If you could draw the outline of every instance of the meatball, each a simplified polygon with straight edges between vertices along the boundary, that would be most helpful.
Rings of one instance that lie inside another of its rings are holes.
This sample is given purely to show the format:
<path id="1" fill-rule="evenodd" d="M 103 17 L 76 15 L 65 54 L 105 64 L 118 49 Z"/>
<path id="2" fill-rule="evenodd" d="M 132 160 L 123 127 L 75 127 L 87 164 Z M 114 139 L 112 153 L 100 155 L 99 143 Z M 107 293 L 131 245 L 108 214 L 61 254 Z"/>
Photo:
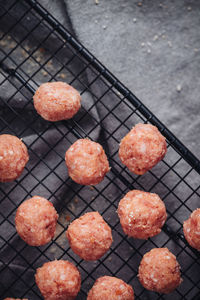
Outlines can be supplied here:
<path id="1" fill-rule="evenodd" d="M 69 226 L 66 232 L 66 236 L 73 251 L 78 255 L 85 260 L 90 261 L 96 260 L 103 256 L 107 252 L 110 247 L 112 243 L 112 236 L 111 229 L 98 212 L 90 212 L 85 214 L 79 218 L 73 221 Z"/>
<path id="2" fill-rule="evenodd" d="M 200 208 L 192 212 L 192 213 L 189 218 L 189 219 L 184 222 L 183 227 L 184 235 L 189 244 L 194 248 L 200 251 Z"/>
<path id="3" fill-rule="evenodd" d="M 50 241 L 54 237 L 57 223 L 58 215 L 52 203 L 44 198 L 37 196 L 33 196 L 35 197 L 29 199 L 25 201 L 18 207 L 15 219 L 16 229 L 20 237 L 28 244 L 32 246 L 39 246 L 44 245 Z"/>
<path id="4" fill-rule="evenodd" d="M 0 135 L 0 182 L 7 182 L 12 181 L 16 179 L 20 176 L 23 171 L 25 166 L 27 163 L 29 159 L 28 152 L 26 147 L 24 143 L 18 138 L 14 136 L 7 134 L 2 134 L 4 135 Z"/>
<path id="5" fill-rule="evenodd" d="M 71 300 L 75 299 L 80 289 L 81 285 L 81 277 L 79 272 L 77 268 L 73 264 L 68 261 L 60 260 L 57 260 L 45 263 L 42 267 L 37 269 L 35 276 L 36 283 L 39 289 L 45 300 Z"/>
<path id="6" fill-rule="evenodd" d="M 94 185 L 100 183 L 103 179 L 105 175 L 109 170 L 109 164 L 105 153 L 101 145 L 88 139 L 78 139 L 67 151 L 65 157 L 66 163 L 68 170 L 69 175 L 76 183 L 84 185 Z"/>
<path id="7" fill-rule="evenodd" d="M 103 276 L 96 280 L 96 281 L 91 290 L 89 291 L 88 295 L 87 300 L 101 300 L 105 299 L 120 300 L 134 300 L 134 292 L 131 286 L 127 284 L 122 280 L 115 277 L 105 276 Z"/>
<path id="8" fill-rule="evenodd" d="M 165 205 L 164 203 L 157 194 L 136 190 L 134 190 L 127 193 L 124 198 L 120 202 L 118 208 L 118 213 L 120 220 L 121 225 L 125 234 L 134 238 L 143 239 L 147 239 L 156 235 L 161 232 L 161 228 L 165 222 L 167 217 Z"/>
<path id="9" fill-rule="evenodd" d="M 119 149 L 119 156 L 122 163 L 127 166 L 130 171 L 136 174 L 141 175 L 145 173 L 157 164 L 161 160 L 162 160 L 165 155 L 167 150 L 166 143 L 165 139 L 155 126 L 148 124 L 137 124 L 121 141 Z"/>
<path id="10" fill-rule="evenodd" d="M 70 119 L 77 113 L 80 108 L 81 104 L 81 99 L 80 95 L 76 89 L 66 83 L 62 82 L 48 82 L 41 85 L 37 90 L 33 98 L 34 102 L 34 106 L 39 115 L 41 115 L 45 120 L 52 121 L 58 121 L 63 120 Z"/>
<path id="11" fill-rule="evenodd" d="M 139 279 L 141 283 L 146 289 L 157 292 L 167 294 L 171 292 L 179 286 L 182 281 L 180 271 L 180 266 L 177 261 L 175 256 L 166 248 L 155 248 L 150 251 L 144 255 L 139 267 Z"/>

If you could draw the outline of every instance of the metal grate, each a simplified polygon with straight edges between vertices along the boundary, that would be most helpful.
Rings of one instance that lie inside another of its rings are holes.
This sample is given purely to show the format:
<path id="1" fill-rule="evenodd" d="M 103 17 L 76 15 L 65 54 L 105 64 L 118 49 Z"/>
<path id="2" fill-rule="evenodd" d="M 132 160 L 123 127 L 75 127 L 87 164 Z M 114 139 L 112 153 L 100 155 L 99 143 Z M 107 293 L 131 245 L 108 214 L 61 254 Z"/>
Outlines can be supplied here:
<path id="1" fill-rule="evenodd" d="M 192 154 L 153 114 L 55 19 L 39 4 L 34 0 L 14 1 L 0 1 L 0 78 L 1 94 L 0 129 L 1 133 L 10 133 L 22 138 L 29 150 L 30 160 L 21 177 L 13 183 L 0 184 L 0 278 L 0 299 L 11 297 L 42 299 L 34 281 L 34 271 L 46 261 L 56 259 L 68 259 L 76 264 L 82 274 L 82 288 L 77 299 L 84 299 L 96 278 L 103 275 L 118 276 L 133 286 L 137 299 L 199 299 L 200 288 L 199 271 L 200 264 L 198 252 L 189 247 L 182 234 L 182 222 L 198 205 L 200 191 L 198 181 L 200 170 L 200 163 Z M 165 202 L 169 218 L 160 235 L 146 241 L 128 239 L 122 232 L 116 212 L 118 202 L 127 191 L 135 188 L 158 193 Z M 149 122 L 157 126 L 166 137 L 168 142 L 168 151 L 166 157 L 153 170 L 142 176 L 133 175 L 120 163 L 117 152 L 120 139 L 138 122 Z M 70 221 L 91 210 L 98 210 L 112 228 L 114 241 L 110 251 L 103 258 L 96 262 L 86 262 L 78 258 L 70 249 L 65 236 L 65 231 Z M 45 197 L 52 201 L 60 215 L 55 239 L 44 247 L 29 247 L 18 236 L 15 231 L 14 218 L 17 207 L 26 199 L 37 194 Z M 99 141 L 107 152 L 112 170 L 100 185 L 90 187 L 77 185 L 68 177 L 64 161 L 65 150 L 79 137 L 87 137 Z M 167 296 L 145 291 L 137 280 L 137 269 L 143 254 L 154 247 L 168 247 L 177 257 L 182 269 L 184 284 L 173 293 Z M 83 99 L 83 107 L 73 120 L 54 123 L 43 121 L 33 108 L 32 96 L 36 88 L 43 82 L 56 80 L 66 81 L 80 91 Z"/>

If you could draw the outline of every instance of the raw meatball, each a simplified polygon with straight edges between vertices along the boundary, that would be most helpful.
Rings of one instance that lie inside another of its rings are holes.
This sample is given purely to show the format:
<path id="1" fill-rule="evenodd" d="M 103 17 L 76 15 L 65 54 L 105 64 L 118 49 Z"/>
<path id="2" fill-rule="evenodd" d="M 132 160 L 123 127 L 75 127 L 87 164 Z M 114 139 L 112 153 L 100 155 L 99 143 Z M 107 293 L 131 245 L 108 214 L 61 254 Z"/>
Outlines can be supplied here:
<path id="1" fill-rule="evenodd" d="M 165 155 L 167 150 L 166 143 L 165 139 L 155 126 L 148 124 L 137 124 L 121 141 L 119 151 L 119 156 L 122 163 L 127 166 L 129 170 L 136 174 L 141 175 L 145 173 L 157 164 L 161 160 L 162 160 Z"/>
<path id="2" fill-rule="evenodd" d="M 70 119 L 77 113 L 80 108 L 81 104 L 80 105 L 81 99 L 80 95 L 76 89 L 66 83 L 62 82 L 48 82 L 41 85 L 37 90 L 33 98 L 34 102 L 34 106 L 40 116 L 41 115 L 45 120 L 52 121 L 58 121 L 63 120 Z"/>
<path id="3" fill-rule="evenodd" d="M 103 179 L 105 175 L 109 170 L 109 164 L 105 153 L 101 145 L 88 139 L 78 139 L 67 151 L 65 157 L 66 163 L 68 170 L 69 175 L 76 183 L 84 185 L 94 185 L 100 183 Z"/>
<path id="4" fill-rule="evenodd" d="M 21 238 L 28 244 L 32 246 L 40 246 L 45 244 L 51 241 L 55 234 L 56 227 L 58 216 L 57 212 L 53 206 L 53 204 L 44 198 L 37 196 L 33 196 L 35 197 L 29 199 L 25 201 L 18 207 L 15 219 L 16 229 Z"/>
<path id="5" fill-rule="evenodd" d="M 72 222 L 69 226 L 66 232 L 66 236 L 73 251 L 78 255 L 85 260 L 90 261 L 96 260 L 103 256 L 107 252 L 110 247 L 112 243 L 112 236 L 111 229 L 98 212 L 89 212 L 77 219 Z"/>
<path id="6" fill-rule="evenodd" d="M 167 294 L 171 292 L 179 286 L 182 281 L 180 271 L 180 266 L 177 261 L 175 256 L 166 248 L 155 248 L 149 252 L 144 255 L 139 267 L 139 279 L 141 283 L 146 289 L 157 292 Z"/>
<path id="7" fill-rule="evenodd" d="M 35 277 L 36 283 L 39 289 L 45 300 L 71 300 L 75 299 L 80 289 L 81 285 L 81 277 L 79 272 L 77 268 L 73 264 L 68 261 L 60 260 L 57 260 L 45 263 L 41 268 L 38 268 Z"/>
<path id="8" fill-rule="evenodd" d="M 200 208 L 192 212 L 191 217 L 190 215 L 189 219 L 184 222 L 183 227 L 184 235 L 189 244 L 194 248 L 200 251 Z"/>
<path id="9" fill-rule="evenodd" d="M 2 134 L 4 135 L 0 135 L 0 182 L 7 182 L 12 181 L 19 177 L 23 171 L 25 166 L 29 159 L 27 149 L 24 143 L 18 138 L 14 136 L 7 134 Z"/>
<path id="10" fill-rule="evenodd" d="M 127 284 L 122 280 L 115 277 L 105 276 L 103 276 L 96 280 L 96 281 L 92 288 L 89 292 L 88 295 L 87 300 L 101 300 L 105 299 L 120 300 L 134 300 L 134 292 L 131 286 Z"/>
<path id="11" fill-rule="evenodd" d="M 165 205 L 164 203 L 157 194 L 145 192 L 137 190 L 134 190 L 127 193 L 124 198 L 120 202 L 118 208 L 118 213 L 120 220 L 121 225 L 125 234 L 134 238 L 143 239 L 147 239 L 156 235 L 161 232 L 161 228 L 165 222 L 167 217 Z"/>

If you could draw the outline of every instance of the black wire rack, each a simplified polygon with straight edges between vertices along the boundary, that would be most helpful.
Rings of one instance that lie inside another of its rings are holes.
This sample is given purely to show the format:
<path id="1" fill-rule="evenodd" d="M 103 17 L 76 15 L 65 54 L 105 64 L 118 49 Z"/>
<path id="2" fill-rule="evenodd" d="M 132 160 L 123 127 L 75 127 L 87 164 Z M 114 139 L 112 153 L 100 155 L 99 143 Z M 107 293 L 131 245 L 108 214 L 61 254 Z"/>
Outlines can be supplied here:
<path id="1" fill-rule="evenodd" d="M 13 134 L 23 139 L 29 150 L 30 160 L 21 177 L 13 183 L 0 183 L 0 299 L 11 297 L 34 299 L 43 299 L 35 284 L 34 275 L 37 268 L 47 261 L 55 259 L 69 259 L 79 268 L 82 278 L 82 287 L 77 299 L 86 299 L 87 293 L 97 278 L 104 275 L 117 276 L 132 285 L 137 299 L 200 299 L 200 280 L 198 275 L 200 266 L 199 253 L 188 245 L 182 233 L 182 223 L 198 205 L 199 197 L 199 186 L 200 162 L 142 103 L 52 16 L 35 0 L 18 1 L 0 1 L 0 96 L 0 132 Z M 134 188 L 158 193 L 165 202 L 168 214 L 167 221 L 159 235 L 146 241 L 129 239 L 123 234 L 116 212 L 118 202 L 127 191 Z M 165 159 L 145 175 L 139 176 L 130 173 L 120 162 L 118 156 L 118 148 L 120 139 L 138 122 L 151 123 L 157 127 L 167 139 L 168 151 Z M 114 242 L 109 252 L 96 262 L 86 262 L 77 257 L 71 250 L 65 237 L 65 231 L 70 221 L 89 211 L 98 210 L 112 228 Z M 38 194 L 51 200 L 60 214 L 56 236 L 52 242 L 42 247 L 29 247 L 16 234 L 14 220 L 16 209 L 24 200 Z M 86 137 L 99 141 L 103 146 L 109 158 L 111 170 L 102 183 L 93 187 L 80 186 L 72 182 L 67 175 L 64 159 L 65 150 L 77 139 Z M 183 284 L 170 295 L 162 295 L 144 290 L 137 279 L 137 270 L 143 254 L 154 247 L 168 247 L 177 257 L 182 269 Z M 83 99 L 82 108 L 73 120 L 53 123 L 42 120 L 33 108 L 32 97 L 37 87 L 43 82 L 56 80 L 66 81 L 80 91 Z"/>

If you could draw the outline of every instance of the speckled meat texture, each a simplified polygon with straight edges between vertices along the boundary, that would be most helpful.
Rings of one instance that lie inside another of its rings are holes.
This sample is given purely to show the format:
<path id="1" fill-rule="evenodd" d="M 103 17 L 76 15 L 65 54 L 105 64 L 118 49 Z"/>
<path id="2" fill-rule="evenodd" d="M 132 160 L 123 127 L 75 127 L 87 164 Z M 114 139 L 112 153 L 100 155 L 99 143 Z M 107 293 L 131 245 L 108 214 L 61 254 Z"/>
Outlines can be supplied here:
<path id="1" fill-rule="evenodd" d="M 161 229 L 165 222 L 167 217 L 165 205 L 164 203 L 157 194 L 145 192 L 137 190 L 134 190 L 127 193 L 124 198 L 120 202 L 118 208 L 118 213 L 120 220 L 121 225 L 125 234 L 134 238 L 143 239 L 147 239 L 156 235 L 160 233 Z"/>
<path id="2" fill-rule="evenodd" d="M 0 135 L 0 182 L 7 182 L 12 181 L 16 179 L 20 176 L 23 171 L 25 166 L 27 163 L 29 159 L 28 152 L 26 147 L 24 143 L 18 138 L 14 136 L 7 134 L 2 134 L 4 135 Z"/>
<path id="3" fill-rule="evenodd" d="M 80 289 L 81 285 L 81 277 L 79 272 L 77 268 L 71 263 L 67 261 L 62 260 L 54 261 L 45 263 L 41 268 L 38 268 L 35 277 L 36 283 L 39 289 L 45 300 L 71 300 L 75 299 Z"/>
<path id="4" fill-rule="evenodd" d="M 149 252 L 144 255 L 139 267 L 139 279 L 141 283 L 146 289 L 157 292 L 167 294 L 171 292 L 179 286 L 182 281 L 180 271 L 180 266 L 177 261 L 175 256 L 166 248 L 155 248 Z"/>
<path id="5" fill-rule="evenodd" d="M 75 253 L 85 260 L 90 261 L 96 260 L 103 256 L 109 249 L 112 243 L 112 236 L 111 229 L 98 212 L 90 212 L 77 219 L 72 222 L 69 226 L 66 232 L 66 236 L 69 242 L 70 246 Z"/>
<path id="6" fill-rule="evenodd" d="M 200 208 L 192 212 L 191 217 L 190 215 L 189 219 L 184 222 L 183 227 L 184 235 L 189 244 L 194 248 L 200 251 Z"/>
<path id="7" fill-rule="evenodd" d="M 87 300 L 104 300 L 108 299 L 117 300 L 134 300 L 134 292 L 132 287 L 124 282 L 124 281 L 115 277 L 105 276 L 103 276 L 96 280 L 95 284 L 89 292 L 88 295 Z"/>
<path id="8" fill-rule="evenodd" d="M 33 98 L 34 102 L 34 106 L 37 111 L 45 120 L 52 121 L 58 121 L 67 119 L 71 119 L 78 111 L 81 105 L 81 99 L 80 95 L 76 89 L 66 83 L 62 82 L 49 82 L 41 85 L 36 92 Z"/>
<path id="9" fill-rule="evenodd" d="M 132 129 L 121 141 L 119 151 L 119 157 L 123 164 L 127 166 L 130 171 L 136 174 L 141 175 L 145 173 L 157 164 L 161 160 L 162 160 L 165 155 L 167 150 L 166 143 L 165 139 L 155 126 L 148 124 L 143 124 L 139 123 L 134 127 Z"/>
<path id="10" fill-rule="evenodd" d="M 53 206 L 53 204 L 44 198 L 38 196 L 34 196 L 34 197 L 25 201 L 18 207 L 15 219 L 16 229 L 21 238 L 28 244 L 32 246 L 40 246 L 45 244 L 51 241 L 55 234 L 56 227 L 58 216 L 57 212 Z"/>
<path id="11" fill-rule="evenodd" d="M 110 170 L 109 165 L 107 157 L 102 146 L 98 143 L 92 141 L 88 139 L 78 139 L 67 151 L 65 157 L 66 163 L 68 170 L 69 175 L 76 183 L 84 185 L 95 185 L 101 182 L 106 174 Z"/>

